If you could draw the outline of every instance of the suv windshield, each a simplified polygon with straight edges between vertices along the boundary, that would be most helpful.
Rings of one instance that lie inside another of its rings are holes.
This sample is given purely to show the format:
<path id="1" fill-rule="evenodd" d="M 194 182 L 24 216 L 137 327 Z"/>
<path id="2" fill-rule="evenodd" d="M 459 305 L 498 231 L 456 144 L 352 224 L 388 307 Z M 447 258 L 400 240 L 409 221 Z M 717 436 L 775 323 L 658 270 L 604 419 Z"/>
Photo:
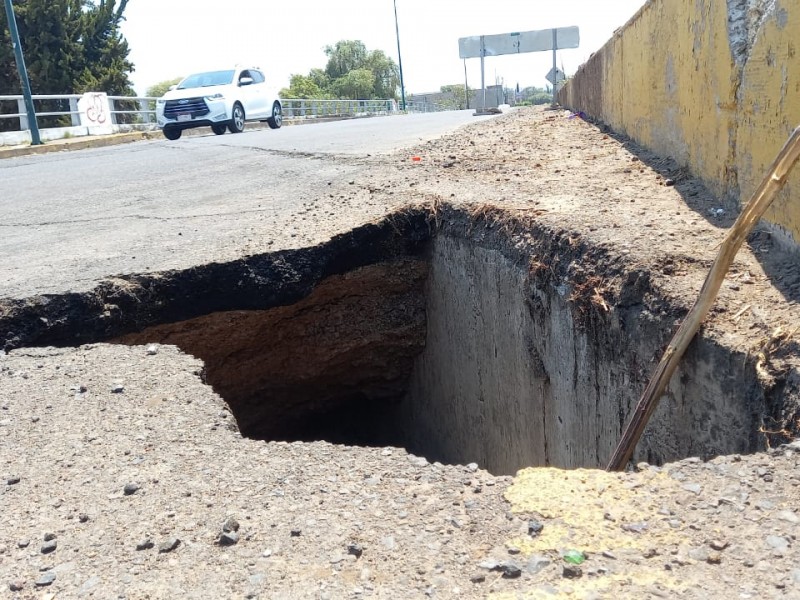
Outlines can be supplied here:
<path id="1" fill-rule="evenodd" d="M 235 70 L 224 70 L 222 71 L 217 71 L 194 74 L 187 77 L 178 85 L 177 89 L 182 89 L 223 85 L 231 84 L 235 73 Z"/>

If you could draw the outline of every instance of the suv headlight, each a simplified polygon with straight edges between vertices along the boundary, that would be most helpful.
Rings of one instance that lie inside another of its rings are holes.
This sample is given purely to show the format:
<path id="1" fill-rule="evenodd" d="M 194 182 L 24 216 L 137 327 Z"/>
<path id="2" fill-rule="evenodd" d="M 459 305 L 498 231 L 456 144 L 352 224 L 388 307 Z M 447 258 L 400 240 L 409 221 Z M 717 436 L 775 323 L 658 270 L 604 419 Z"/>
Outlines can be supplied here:
<path id="1" fill-rule="evenodd" d="M 157 104 L 161 105 L 166 103 L 166 100 L 162 98 L 158 98 L 156 101 Z"/>
<path id="2" fill-rule="evenodd" d="M 206 101 L 207 100 L 214 101 L 223 100 L 225 96 L 221 93 L 217 93 L 209 96 L 205 96 Z"/>

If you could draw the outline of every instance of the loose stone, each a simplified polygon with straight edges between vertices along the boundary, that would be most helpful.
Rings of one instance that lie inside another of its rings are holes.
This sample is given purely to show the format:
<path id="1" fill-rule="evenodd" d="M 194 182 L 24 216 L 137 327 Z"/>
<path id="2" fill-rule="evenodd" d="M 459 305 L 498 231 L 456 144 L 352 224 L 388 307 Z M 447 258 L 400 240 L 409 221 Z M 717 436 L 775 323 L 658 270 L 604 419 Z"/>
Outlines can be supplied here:
<path id="1" fill-rule="evenodd" d="M 573 579 L 580 578 L 582 575 L 582 569 L 576 565 L 568 564 L 563 566 L 562 573 L 563 578 Z"/>
<path id="2" fill-rule="evenodd" d="M 162 543 L 159 547 L 159 553 L 168 553 L 176 549 L 180 544 L 180 539 L 172 537 L 168 539 Z"/>
<path id="3" fill-rule="evenodd" d="M 709 543 L 711 548 L 716 551 L 721 551 L 728 547 L 729 543 L 723 540 L 713 540 Z"/>
<path id="4" fill-rule="evenodd" d="M 51 585 L 56 579 L 56 574 L 51 571 L 47 571 L 40 576 L 35 582 L 35 585 L 39 587 L 45 587 Z"/>
<path id="5" fill-rule="evenodd" d="M 637 522 L 633 523 L 625 523 L 620 527 L 625 531 L 633 533 L 642 533 L 648 529 L 648 522 Z"/>
<path id="6" fill-rule="evenodd" d="M 218 539 L 218 544 L 221 546 L 230 546 L 234 545 L 238 543 L 240 538 L 239 534 L 234 531 L 223 531 L 220 535 Z"/>
<path id="7" fill-rule="evenodd" d="M 539 535 L 543 529 L 543 524 L 537 520 L 530 520 L 528 523 L 528 533 L 531 537 L 535 537 Z"/>
<path id="8" fill-rule="evenodd" d="M 153 548 L 155 544 L 150 538 L 147 538 L 137 543 L 136 548 L 137 551 L 141 551 L 146 550 Z"/>
<path id="9" fill-rule="evenodd" d="M 683 489 L 692 493 L 698 495 L 702 492 L 702 487 L 700 484 L 692 483 L 687 483 L 682 486 Z"/>
<path id="10" fill-rule="evenodd" d="M 125 495 L 132 495 L 136 493 L 140 488 L 140 486 L 136 483 L 131 482 L 125 485 L 123 490 Z"/>
<path id="11" fill-rule="evenodd" d="M 522 571 L 519 566 L 511 562 L 505 562 L 498 565 L 498 570 L 502 571 L 502 577 L 510 579 L 521 577 Z"/>
<path id="12" fill-rule="evenodd" d="M 224 523 L 223 522 L 222 528 L 223 532 L 237 532 L 241 526 L 236 519 L 232 517 L 228 517 Z"/>
<path id="13" fill-rule="evenodd" d="M 768 546 L 776 550 L 783 551 L 787 550 L 789 545 L 789 541 L 785 537 L 779 536 L 771 535 L 766 537 L 766 542 Z"/>
<path id="14" fill-rule="evenodd" d="M 788 522 L 794 524 L 800 523 L 800 517 L 793 511 L 789 510 L 785 510 L 780 512 L 777 516 L 780 520 Z"/>
<path id="15" fill-rule="evenodd" d="M 47 554 L 51 553 L 55 551 L 57 547 L 57 540 L 50 540 L 46 542 L 41 546 L 41 554 Z"/>
<path id="16" fill-rule="evenodd" d="M 545 568 L 551 564 L 551 560 L 544 556 L 531 556 L 527 563 L 526 567 L 526 571 L 531 575 L 536 575 L 540 572 Z"/>

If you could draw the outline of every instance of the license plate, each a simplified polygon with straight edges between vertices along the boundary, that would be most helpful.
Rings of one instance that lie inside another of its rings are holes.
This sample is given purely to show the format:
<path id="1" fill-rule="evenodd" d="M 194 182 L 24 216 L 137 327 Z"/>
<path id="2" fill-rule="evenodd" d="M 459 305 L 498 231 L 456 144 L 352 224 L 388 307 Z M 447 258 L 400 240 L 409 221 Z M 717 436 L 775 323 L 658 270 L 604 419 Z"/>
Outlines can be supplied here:
<path id="1" fill-rule="evenodd" d="M 191 114 L 178 114 L 177 117 L 177 121 L 180 122 L 187 121 L 191 120 L 192 116 Z"/>

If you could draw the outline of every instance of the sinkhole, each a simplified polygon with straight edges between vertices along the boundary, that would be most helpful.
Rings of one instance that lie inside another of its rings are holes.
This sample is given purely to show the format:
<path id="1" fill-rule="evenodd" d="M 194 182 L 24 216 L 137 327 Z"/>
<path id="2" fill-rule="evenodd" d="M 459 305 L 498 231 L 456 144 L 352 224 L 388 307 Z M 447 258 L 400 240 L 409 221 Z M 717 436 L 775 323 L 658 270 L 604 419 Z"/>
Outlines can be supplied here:
<path id="1" fill-rule="evenodd" d="M 401 446 L 432 461 L 478 464 L 496 474 L 511 474 L 525 466 L 604 467 L 680 313 L 655 291 L 648 274 L 632 268 L 607 249 L 586 246 L 564 232 L 497 211 L 471 212 L 453 207 L 405 210 L 337 237 L 318 247 L 274 253 L 175 273 L 117 278 L 91 293 L 27 304 L 19 309 L 5 346 L 77 344 L 96 340 L 128 344 L 170 343 L 205 361 L 204 378 L 230 406 L 243 435 L 264 440 L 323 440 L 347 445 Z M 753 452 L 765 448 L 764 425 L 786 413 L 786 402 L 797 404 L 796 385 L 765 390 L 743 356 L 702 335 L 693 342 L 633 457 L 656 464 L 684 457 Z M 598 276 L 607 281 L 603 296 L 597 290 Z"/>

